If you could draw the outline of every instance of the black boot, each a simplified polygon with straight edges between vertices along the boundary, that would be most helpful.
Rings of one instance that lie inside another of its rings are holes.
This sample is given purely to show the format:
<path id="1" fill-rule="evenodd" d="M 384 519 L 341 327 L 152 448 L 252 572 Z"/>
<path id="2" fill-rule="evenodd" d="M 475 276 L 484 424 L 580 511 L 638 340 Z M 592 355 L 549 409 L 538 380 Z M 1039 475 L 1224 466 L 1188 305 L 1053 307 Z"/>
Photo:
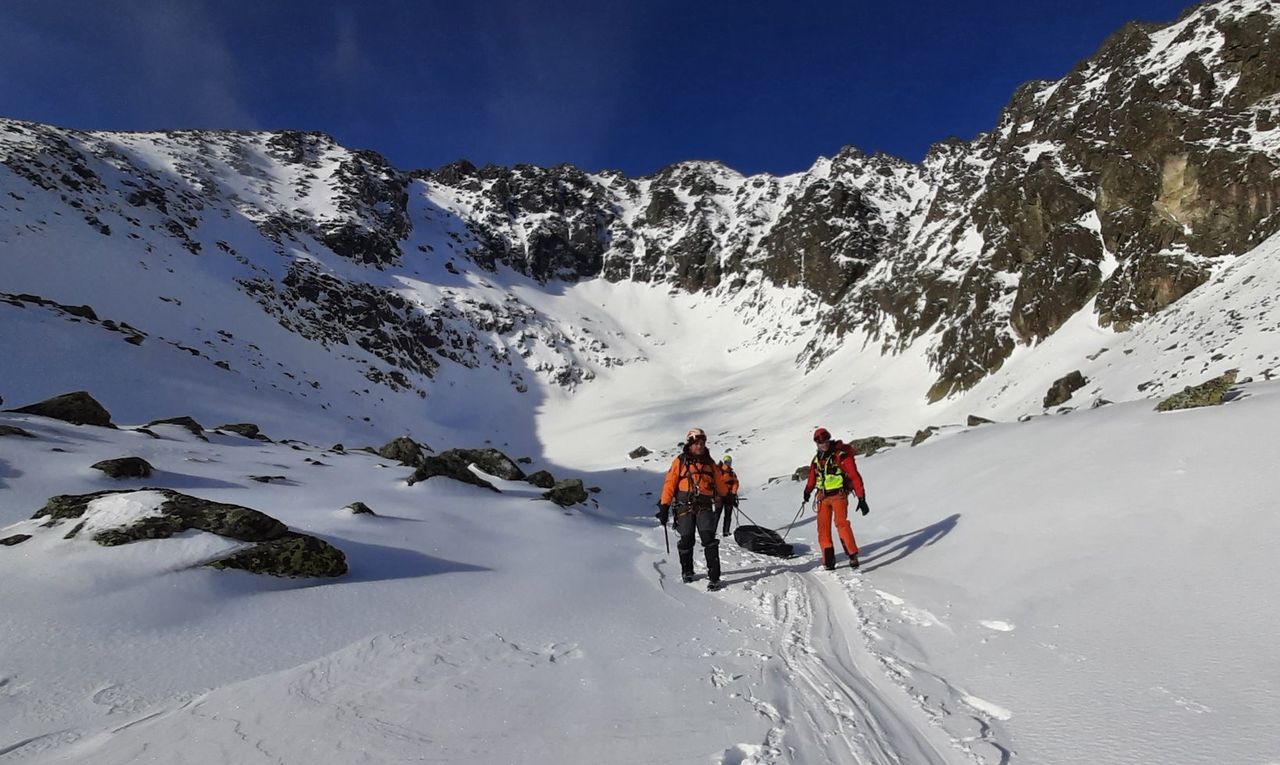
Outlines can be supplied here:
<path id="1" fill-rule="evenodd" d="M 714 540 L 704 547 L 709 580 L 712 585 L 717 584 L 721 577 L 721 569 L 718 551 L 718 541 Z"/>
<path id="2" fill-rule="evenodd" d="M 823 548 L 822 555 L 823 553 L 823 565 L 826 570 L 830 571 L 835 569 L 835 557 L 834 548 Z"/>
<path id="3" fill-rule="evenodd" d="M 853 554 L 849 556 L 849 565 L 851 569 L 859 569 L 860 565 L 859 558 L 857 553 L 853 553 Z"/>
<path id="4" fill-rule="evenodd" d="M 694 575 L 693 552 L 692 548 L 687 548 L 682 547 L 678 550 L 683 582 L 689 582 L 693 580 Z"/>

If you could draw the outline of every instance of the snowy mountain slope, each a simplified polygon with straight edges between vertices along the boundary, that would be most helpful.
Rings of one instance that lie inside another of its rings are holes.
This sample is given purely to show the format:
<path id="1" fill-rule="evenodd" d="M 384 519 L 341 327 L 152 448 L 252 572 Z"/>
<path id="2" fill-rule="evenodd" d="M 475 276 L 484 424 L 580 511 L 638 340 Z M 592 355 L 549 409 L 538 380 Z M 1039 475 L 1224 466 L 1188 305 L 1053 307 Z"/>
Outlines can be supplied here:
<path id="1" fill-rule="evenodd" d="M 1033 355 L 1052 366 L 1045 343 L 1070 324 L 1126 331 L 1177 302 L 1277 231 L 1279 81 L 1273 66 L 1280 27 L 1273 3 L 1225 0 L 1196 7 L 1170 26 L 1125 28 L 1061 80 L 1020 88 L 989 134 L 939 144 L 920 165 L 846 149 L 793 176 L 743 176 L 714 162 L 685 162 L 640 179 L 563 167 L 477 168 L 463 161 L 431 171 L 399 172 L 373 152 L 348 150 L 319 133 L 88 133 L 8 120 L 0 124 L 0 290 L 92 309 L 173 349 L 154 356 L 156 379 L 193 348 L 216 388 L 277 391 L 304 409 L 326 406 L 382 435 L 405 427 L 429 395 L 496 365 L 507 379 L 499 398 L 515 411 L 539 404 L 510 397 L 543 377 L 570 389 L 619 364 L 640 363 L 643 354 L 531 310 L 511 294 L 513 285 L 538 284 L 553 296 L 593 277 L 693 292 L 699 301 L 733 310 L 778 341 L 800 343 L 795 356 L 814 374 L 831 374 L 845 345 L 866 343 L 920 373 L 902 383 L 904 400 L 947 400 L 949 407 L 1023 408 L 993 393 L 991 382 L 1006 366 Z M 47 396 L 48 371 L 26 361 L 0 392 L 11 400 Z M 5 334 L 20 351 L 59 334 L 80 336 L 84 326 L 54 328 L 67 314 L 54 311 L 37 335 Z M 136 364 L 103 360 L 101 375 L 120 390 Z M 868 358 L 853 381 L 875 386 Z M 6 325 L 24 326 L 10 306 L 0 302 Z M 63 372 L 56 387 L 89 387 Z M 771 318 L 786 313 L 786 337 Z M 147 394 L 186 398 L 177 390 Z M 318 381 L 321 368 L 339 377 Z"/>
<path id="2" fill-rule="evenodd" d="M 1267 508 L 1278 384 L 1254 383 L 1224 407 L 1158 415 L 1144 402 L 940 434 L 916 449 L 899 448 L 860 461 L 874 512 L 854 520 L 867 571 L 861 575 L 815 571 L 813 517 L 806 512 L 789 532 L 802 557 L 779 561 L 725 546 L 727 590 L 712 595 L 679 583 L 650 513 L 662 461 L 632 462 L 614 445 L 636 389 L 615 383 L 614 419 L 572 397 L 544 415 L 564 430 L 540 429 L 552 451 L 592 463 L 580 475 L 603 488 L 595 503 L 562 512 L 524 485 L 498 481 L 502 495 L 440 479 L 405 487 L 407 469 L 369 455 L 211 435 L 207 444 L 177 428 L 159 427 L 160 441 L 131 431 L 69 426 L 29 415 L 0 414 L 38 439 L 0 438 L 4 534 L 35 533 L 37 538 L 0 550 L 4 643 L 0 707 L 7 722 L 0 757 L 15 762 L 127 762 L 145 755 L 168 762 L 309 761 L 327 751 L 375 761 L 429 758 L 461 762 L 1098 762 L 1264 762 L 1276 755 L 1269 733 L 1280 672 L 1268 638 L 1280 626 L 1263 601 L 1277 572 L 1269 551 L 1280 533 Z M 347 551 L 350 576 L 316 585 L 186 567 L 209 554 L 200 536 L 108 548 L 41 532 L 23 519 L 49 495 L 119 486 L 85 467 L 96 459 L 136 453 L 155 464 L 165 485 L 260 508 Z M 726 391 L 698 421 L 712 429 L 716 453 L 733 443 L 750 517 L 771 526 L 787 526 L 796 514 L 800 485 L 771 478 L 807 458 L 807 423 L 825 415 L 801 401 L 781 427 L 733 407 L 741 396 Z M 692 413 L 658 406 L 648 416 L 654 434 L 680 431 Z M 255 473 L 285 474 L 294 484 L 260 485 L 246 479 Z M 380 514 L 356 517 L 339 507 L 357 498 Z"/>

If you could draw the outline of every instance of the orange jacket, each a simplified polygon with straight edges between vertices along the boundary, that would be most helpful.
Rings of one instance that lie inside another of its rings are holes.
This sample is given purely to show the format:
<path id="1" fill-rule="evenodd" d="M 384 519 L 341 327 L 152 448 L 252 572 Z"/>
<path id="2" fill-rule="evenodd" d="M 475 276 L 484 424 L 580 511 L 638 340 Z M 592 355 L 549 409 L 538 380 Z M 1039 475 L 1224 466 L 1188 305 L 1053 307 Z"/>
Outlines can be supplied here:
<path id="1" fill-rule="evenodd" d="M 738 495 L 740 486 L 740 482 L 731 466 L 721 464 L 720 468 L 724 478 L 728 494 Z"/>
<path id="2" fill-rule="evenodd" d="M 669 505 L 678 500 L 687 501 L 696 496 L 719 499 L 729 493 L 725 478 L 718 465 L 708 456 L 700 459 L 688 454 L 684 454 L 673 459 L 665 478 L 661 496 L 660 504 Z"/>

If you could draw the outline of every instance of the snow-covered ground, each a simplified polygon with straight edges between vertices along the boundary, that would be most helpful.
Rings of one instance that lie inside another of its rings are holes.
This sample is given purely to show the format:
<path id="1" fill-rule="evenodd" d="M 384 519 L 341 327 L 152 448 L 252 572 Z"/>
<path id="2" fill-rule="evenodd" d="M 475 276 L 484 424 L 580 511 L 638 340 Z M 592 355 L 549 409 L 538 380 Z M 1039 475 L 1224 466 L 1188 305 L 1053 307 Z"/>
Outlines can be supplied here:
<path id="1" fill-rule="evenodd" d="M 673 442 L 691 425 L 707 428 L 717 454 L 731 448 L 744 483 L 744 511 L 763 525 L 786 527 L 798 509 L 801 488 L 788 475 L 809 458 L 811 426 L 823 423 L 841 435 L 869 435 L 908 421 L 890 402 L 896 377 L 912 374 L 910 355 L 888 360 L 860 387 L 839 371 L 875 360 L 853 344 L 815 376 L 794 370 L 794 347 L 761 336 L 761 327 L 792 315 L 746 318 L 714 303 L 638 285 L 587 282 L 554 295 L 513 284 L 511 291 L 540 312 L 579 318 L 645 362 L 605 370 L 574 393 L 537 387 L 537 409 L 495 431 L 493 420 L 443 412 L 448 428 L 423 421 L 422 430 L 455 439 L 432 447 L 494 445 L 602 490 L 586 505 L 563 511 L 527 485 L 501 482 L 502 495 L 439 478 L 407 487 L 409 469 L 365 453 L 323 449 L 351 433 L 343 418 L 328 412 L 298 423 L 315 445 L 270 444 L 214 433 L 207 444 L 175 426 L 156 426 L 161 438 L 0 413 L 40 438 L 0 437 L 0 520 L 6 535 L 32 530 L 25 520 L 50 496 L 124 486 L 161 486 L 260 509 L 345 550 L 352 572 L 335 581 L 278 580 L 193 566 L 226 549 L 227 541 L 198 532 L 111 548 L 47 533 L 0 552 L 0 762 L 476 762 L 1269 763 L 1279 761 L 1280 659 L 1272 644 L 1280 619 L 1272 605 L 1280 524 L 1270 512 L 1280 385 L 1258 381 L 1223 407 L 1157 415 L 1148 400 L 974 428 L 948 427 L 916 449 L 903 445 L 861 461 L 873 513 L 853 520 L 866 565 L 861 575 L 815 571 L 813 516 L 806 511 L 788 533 L 802 553 L 794 560 L 767 559 L 725 544 L 725 591 L 683 585 L 650 513 Z M 146 481 L 112 482 L 87 465 L 126 454 L 144 457 L 160 472 Z M 364 500 L 379 516 L 352 516 L 343 505 Z M 926 409 L 921 412 L 951 424 L 963 409 Z M 269 436 L 289 438 L 288 418 L 277 416 Z M 163 398 L 150 418 L 184 414 Z M 480 369 L 471 390 L 497 397 Z M 625 453 L 643 443 L 656 454 L 633 462 Z M 284 474 L 289 483 L 258 484 L 247 477 Z"/>

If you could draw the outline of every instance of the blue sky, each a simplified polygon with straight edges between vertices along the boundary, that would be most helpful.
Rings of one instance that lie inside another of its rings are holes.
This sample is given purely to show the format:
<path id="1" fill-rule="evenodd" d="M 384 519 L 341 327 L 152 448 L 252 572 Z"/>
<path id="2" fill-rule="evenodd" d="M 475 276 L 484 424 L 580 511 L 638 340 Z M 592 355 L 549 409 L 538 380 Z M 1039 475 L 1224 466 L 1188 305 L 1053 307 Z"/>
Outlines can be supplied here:
<path id="1" fill-rule="evenodd" d="M 919 160 L 930 143 L 952 135 L 968 138 L 993 125 L 999 109 L 1023 80 L 1059 78 L 1127 20 L 1170 21 L 1187 5 L 1186 0 L 995 0 L 973 3 L 901 0 L 896 2 L 730 2 L 599 0 L 396 1 L 194 0 L 4 0 L 0 5 L 0 115 L 81 128 L 119 129 L 214 128 L 323 130 L 349 147 L 376 149 L 401 168 L 432 167 L 463 157 L 477 163 L 562 163 L 643 174 L 682 159 L 717 159 L 744 172 L 795 172 L 847 145 Z"/>

